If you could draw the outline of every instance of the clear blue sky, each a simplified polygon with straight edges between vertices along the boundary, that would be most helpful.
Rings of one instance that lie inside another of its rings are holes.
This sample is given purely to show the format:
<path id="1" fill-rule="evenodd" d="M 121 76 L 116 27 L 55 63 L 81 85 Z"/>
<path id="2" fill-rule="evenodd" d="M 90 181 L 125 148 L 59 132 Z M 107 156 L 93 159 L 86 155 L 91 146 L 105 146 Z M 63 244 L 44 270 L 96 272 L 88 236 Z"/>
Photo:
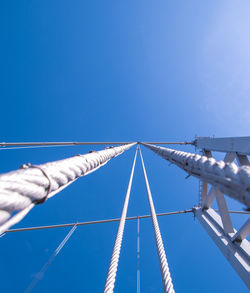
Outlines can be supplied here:
<path id="1" fill-rule="evenodd" d="M 249 103 L 250 49 L 250 5 L 248 1 L 131 1 L 77 1 L 24 1 L 2 1 L 0 12 L 0 34 L 1 38 L 0 55 L 0 85 L 1 105 L 0 109 L 1 141 L 28 141 L 191 140 L 196 136 L 240 136 L 249 135 L 250 111 Z M 244 292 L 248 291 L 207 234 L 191 214 L 160 218 L 159 222 L 176 292 Z M 46 203 L 34 209 L 17 227 L 51 224 L 119 217 L 126 191 L 135 147 L 94 173 L 81 179 Z M 101 292 L 103 287 L 118 223 L 79 227 L 33 292 Z M 66 234 L 68 229 L 15 233 L 0 238 L 1 272 L 1 292 L 23 292 Z M 174 166 L 170 166 L 163 160 L 148 150 L 142 149 L 157 212 L 187 209 L 198 203 L 198 180 L 191 178 L 185 180 L 185 173 Z M 90 146 L 20 150 L 0 150 L 0 173 L 15 169 L 27 162 L 38 164 L 90 151 Z M 141 221 L 141 292 L 161 292 L 162 286 L 150 219 Z M 116 283 L 116 292 L 136 292 L 136 222 L 127 222 Z M 128 216 L 150 213 L 139 159 L 136 166 Z M 242 209 L 241 205 L 230 201 L 230 208 Z M 234 216 L 236 227 L 245 219 Z M 183 150 L 194 151 L 191 147 L 182 147 Z"/>

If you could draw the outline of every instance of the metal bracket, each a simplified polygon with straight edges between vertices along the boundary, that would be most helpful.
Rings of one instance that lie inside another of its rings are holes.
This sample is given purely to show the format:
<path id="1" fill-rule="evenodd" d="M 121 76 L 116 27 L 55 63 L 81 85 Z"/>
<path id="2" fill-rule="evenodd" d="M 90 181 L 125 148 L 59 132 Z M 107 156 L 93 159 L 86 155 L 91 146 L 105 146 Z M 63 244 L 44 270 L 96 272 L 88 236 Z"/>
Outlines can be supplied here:
<path id="1" fill-rule="evenodd" d="M 225 257 L 249 289 L 250 289 L 250 243 L 245 239 L 239 242 L 235 241 L 236 238 L 225 232 L 222 221 L 220 215 L 210 208 L 208 210 L 204 210 L 200 207 L 194 207 L 194 213 L 196 217 L 200 223 L 205 229 L 215 243 L 224 255 Z M 239 235 L 247 235 L 242 232 L 234 230 L 235 236 L 240 237 Z M 250 224 L 249 221 L 246 224 L 248 231 L 249 231 Z M 241 231 L 246 231 L 245 228 Z"/>
<path id="2" fill-rule="evenodd" d="M 250 232 L 250 219 L 247 220 L 238 231 L 234 230 L 224 195 L 224 194 L 212 186 L 207 194 L 207 183 L 202 181 L 202 196 L 201 207 L 196 207 L 193 209 L 195 217 L 196 217 L 219 248 L 234 269 L 250 290 L 250 242 L 246 239 Z M 217 139 L 209 138 L 198 138 L 196 141 L 196 146 L 202 148 L 203 154 L 210 158 L 212 157 L 212 151 L 227 152 L 224 159 L 225 163 L 231 163 L 236 159 L 240 167 L 244 165 L 250 166 L 249 160 L 247 156 L 250 154 L 250 137 L 246 137 L 242 138 L 221 138 Z M 214 209 L 210 208 L 215 197 L 216 199 L 220 215 Z"/>

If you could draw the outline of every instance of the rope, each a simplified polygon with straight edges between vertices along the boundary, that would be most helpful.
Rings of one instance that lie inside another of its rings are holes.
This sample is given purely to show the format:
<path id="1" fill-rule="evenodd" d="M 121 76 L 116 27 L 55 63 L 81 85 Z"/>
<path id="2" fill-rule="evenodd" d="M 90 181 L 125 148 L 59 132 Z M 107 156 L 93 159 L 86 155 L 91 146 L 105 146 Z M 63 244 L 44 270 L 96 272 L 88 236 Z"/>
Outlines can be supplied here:
<path id="1" fill-rule="evenodd" d="M 150 207 L 155 238 L 160 266 L 161 274 L 163 285 L 164 292 L 170 293 L 174 293 L 176 291 L 174 291 L 171 277 L 165 252 L 163 243 L 159 226 L 156 214 L 152 197 L 146 172 L 142 155 L 141 151 L 140 149 L 140 153 L 143 170 L 146 187 L 147 189 L 148 199 Z"/>
<path id="2" fill-rule="evenodd" d="M 118 265 L 121 247 L 122 243 L 123 235 L 125 224 L 127 211 L 130 195 L 131 188 L 133 177 L 136 160 L 137 154 L 137 149 L 136 151 L 130 177 L 126 195 L 120 221 L 113 250 L 111 259 L 108 272 L 107 275 L 103 292 L 105 293 L 109 293 L 113 292 L 116 276 Z"/>
<path id="3" fill-rule="evenodd" d="M 250 166 L 243 166 L 239 167 L 234 163 L 226 163 L 222 160 L 217 161 L 213 158 L 208 158 L 205 156 L 200 155 L 186 152 L 178 151 L 171 149 L 160 147 L 153 145 L 143 144 L 150 149 L 163 158 L 173 163 L 184 170 L 190 175 L 192 175 L 212 185 L 217 188 L 222 192 L 244 204 L 250 209 Z"/>
<path id="4" fill-rule="evenodd" d="M 134 145 L 134 143 L 127 145 L 109 148 L 101 151 L 88 153 L 88 154 L 75 156 L 63 160 L 51 162 L 37 166 L 32 166 L 29 164 L 23 165 L 19 170 L 7 173 L 0 176 L 0 234 L 7 230 L 11 226 L 19 222 L 35 205 L 43 202 L 56 194 L 80 177 L 84 176 L 96 170 L 108 162 L 112 158 L 117 156 L 125 151 Z M 11 218 L 10 217 L 12 213 L 17 211 L 21 211 Z"/>
<path id="5" fill-rule="evenodd" d="M 25 293 L 30 293 L 36 285 L 38 282 L 38 281 L 42 279 L 46 271 L 51 264 L 55 258 L 59 253 L 69 239 L 72 235 L 77 227 L 77 224 L 75 224 L 63 240 L 56 249 L 49 259 L 42 268 L 38 274 L 37 273 L 33 280 L 29 286 L 25 291 Z"/>

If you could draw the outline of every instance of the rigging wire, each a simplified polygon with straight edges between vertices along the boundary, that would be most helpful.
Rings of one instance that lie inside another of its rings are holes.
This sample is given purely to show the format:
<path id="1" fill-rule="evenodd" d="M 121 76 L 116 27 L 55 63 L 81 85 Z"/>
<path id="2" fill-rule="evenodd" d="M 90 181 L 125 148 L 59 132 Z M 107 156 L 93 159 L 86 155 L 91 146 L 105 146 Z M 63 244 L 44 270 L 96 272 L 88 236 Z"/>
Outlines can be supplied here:
<path id="1" fill-rule="evenodd" d="M 25 149 L 30 149 L 45 148 L 60 147 L 64 147 L 75 146 L 73 145 L 39 145 L 37 146 L 28 146 L 12 147 L 1 147 L 0 145 L 0 151 L 5 150 L 10 150 Z"/>
<path id="2" fill-rule="evenodd" d="M 138 215 L 137 220 L 137 293 L 140 293 L 140 221 L 139 223 L 140 219 Z"/>
<path id="3" fill-rule="evenodd" d="M 75 225 L 79 226 L 97 224 L 115 222 L 120 221 L 120 218 L 115 218 L 113 219 L 109 219 L 92 221 L 84 222 L 71 223 L 61 224 L 51 225 L 41 226 L 31 227 L 21 228 L 11 229 L 0 235 L 0 238 L 6 234 L 6 233 L 17 232 L 27 231 L 40 230 L 46 229 L 57 228 L 70 227 Z M 194 210 L 190 209 L 188 210 L 178 211 L 172 212 L 160 213 L 156 214 L 157 217 L 162 216 L 174 215 L 179 214 L 190 213 Z M 151 215 L 140 215 L 142 216 L 137 216 L 127 217 L 126 220 L 134 220 L 139 218 L 140 219 L 151 218 Z M 244 211 L 229 211 L 229 213 L 240 214 L 250 214 L 250 212 Z M 217 211 L 219 210 L 214 210 Z"/>
<path id="4" fill-rule="evenodd" d="M 55 146 L 78 145 L 93 145 L 118 144 L 124 144 L 133 143 L 131 142 L 123 142 L 111 141 L 109 142 L 6 142 L 8 143 L 4 142 L 0 143 L 0 147 L 13 146 Z"/>
<path id="5" fill-rule="evenodd" d="M 61 250 L 75 231 L 77 227 L 76 223 L 71 229 L 63 240 L 59 245 L 39 272 L 40 273 L 36 274 L 34 278 L 28 287 L 25 291 L 25 293 L 30 293 L 34 288 L 39 281 L 40 280 L 42 279 L 46 271 L 52 263 Z"/>
<path id="6" fill-rule="evenodd" d="M 133 142 L 124 142 L 112 141 L 108 141 L 106 142 L 0 142 L 0 149 L 8 149 L 4 147 L 11 147 L 30 146 L 65 146 L 90 145 L 112 145 L 110 144 L 118 145 L 129 144 Z M 185 145 L 189 144 L 194 145 L 194 142 L 185 142 L 187 141 L 181 142 L 161 142 L 158 141 L 154 142 L 144 142 L 142 143 L 153 144 L 163 144 L 176 145 L 174 144 L 181 145 Z M 140 143 L 142 142 L 138 142 L 136 143 Z"/>

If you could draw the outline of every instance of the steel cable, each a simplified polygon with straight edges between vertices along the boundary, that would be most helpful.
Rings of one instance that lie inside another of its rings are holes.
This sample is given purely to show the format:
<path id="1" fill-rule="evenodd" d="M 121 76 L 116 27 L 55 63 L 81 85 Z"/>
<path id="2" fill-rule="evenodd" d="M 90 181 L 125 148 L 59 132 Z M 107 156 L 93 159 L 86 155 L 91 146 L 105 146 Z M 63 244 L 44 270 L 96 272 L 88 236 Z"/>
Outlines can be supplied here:
<path id="1" fill-rule="evenodd" d="M 149 184 L 143 159 L 142 154 L 140 149 L 140 153 L 142 165 L 144 176 L 146 186 L 151 213 L 154 232 L 157 249 L 158 256 L 160 265 L 161 276 L 162 278 L 163 288 L 165 293 L 172 293 L 176 292 L 174 290 L 172 281 L 168 264 L 162 239 L 160 230 L 156 214 L 155 209 Z"/>
<path id="2" fill-rule="evenodd" d="M 33 166 L 29 164 L 23 165 L 21 169 L 4 174 L 0 176 L 0 234 L 7 230 L 11 226 L 18 222 L 37 204 L 42 203 L 62 190 L 79 178 L 88 174 L 96 170 L 108 162 L 112 158 L 117 156 L 133 146 L 135 143 L 131 144 L 108 148 L 104 150 L 90 153 L 83 155 L 77 155 L 63 160 L 51 162 L 37 166 Z M 10 218 L 12 213 L 18 211 L 20 212 Z"/>
<path id="3" fill-rule="evenodd" d="M 114 287 L 115 283 L 119 259 L 122 242 L 124 229 L 125 225 L 126 219 L 127 210 L 130 196 L 131 189 L 133 177 L 137 154 L 137 149 L 136 151 L 130 177 L 126 195 L 124 203 L 120 221 L 114 245 L 112 254 L 108 271 L 103 292 L 105 293 L 109 293 L 113 292 Z"/>
<path id="4" fill-rule="evenodd" d="M 205 156 L 200 155 L 171 149 L 148 144 L 142 144 L 153 151 L 157 154 L 186 171 L 190 175 L 192 175 L 212 185 L 217 188 L 222 192 L 244 204 L 250 209 L 250 166 L 243 166 L 239 167 L 234 163 L 226 163 L 222 160 L 218 160 L 218 161 L 213 158 L 208 158 Z"/>

